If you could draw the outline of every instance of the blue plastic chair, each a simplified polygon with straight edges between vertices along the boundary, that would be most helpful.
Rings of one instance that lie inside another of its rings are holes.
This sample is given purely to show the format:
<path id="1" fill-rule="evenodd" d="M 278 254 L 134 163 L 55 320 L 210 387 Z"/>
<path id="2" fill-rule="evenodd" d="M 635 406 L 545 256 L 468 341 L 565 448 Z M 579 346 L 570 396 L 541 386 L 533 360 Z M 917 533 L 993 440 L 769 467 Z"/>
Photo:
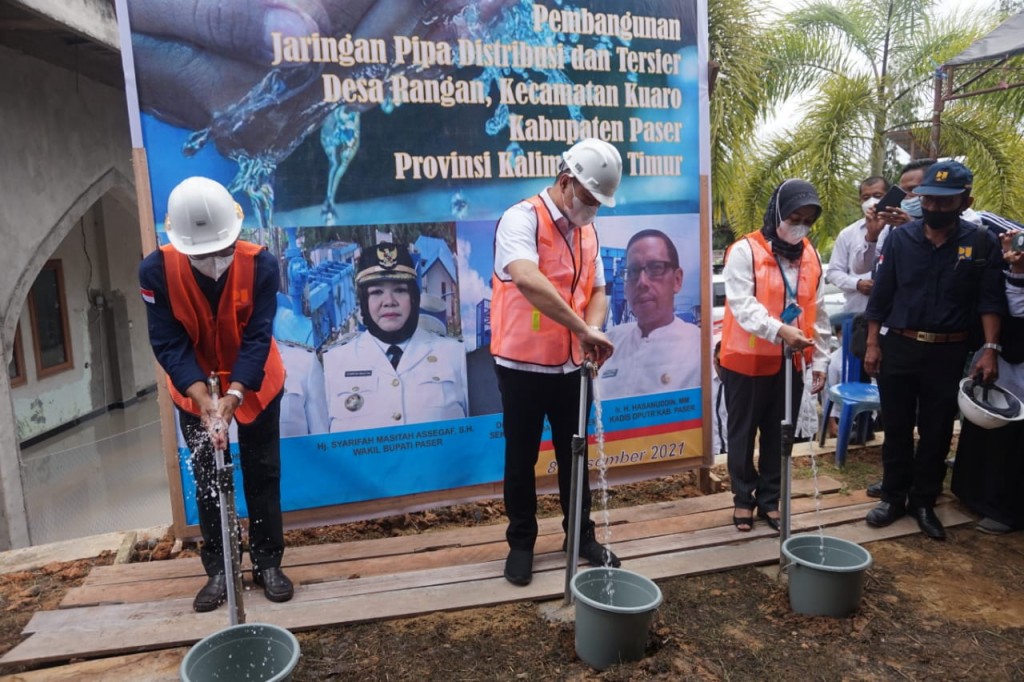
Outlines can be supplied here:
<path id="1" fill-rule="evenodd" d="M 840 411 L 836 450 L 836 465 L 840 467 L 844 465 L 849 441 L 856 418 L 860 413 L 871 412 L 881 409 L 878 387 L 872 384 L 859 382 L 861 362 L 851 352 L 851 342 L 854 313 L 845 312 L 832 315 L 830 319 L 833 329 L 840 325 L 842 329 L 841 351 L 842 364 L 839 384 L 830 387 L 825 397 L 821 427 L 819 433 L 819 445 L 824 445 L 827 429 L 827 425 L 833 405 L 840 406 Z M 864 419 L 861 427 L 860 442 L 863 443 L 866 439 L 869 420 Z"/>

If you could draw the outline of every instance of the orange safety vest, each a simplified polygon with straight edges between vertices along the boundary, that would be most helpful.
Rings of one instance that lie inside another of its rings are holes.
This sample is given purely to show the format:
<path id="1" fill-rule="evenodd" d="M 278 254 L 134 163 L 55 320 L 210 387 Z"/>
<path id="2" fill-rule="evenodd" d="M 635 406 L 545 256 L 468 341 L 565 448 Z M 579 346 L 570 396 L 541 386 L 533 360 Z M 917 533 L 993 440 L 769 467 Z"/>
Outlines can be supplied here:
<path id="1" fill-rule="evenodd" d="M 252 313 L 256 257 L 265 247 L 237 240 L 234 256 L 215 316 L 209 302 L 200 288 L 191 269 L 189 259 L 169 245 L 162 246 L 168 295 L 174 317 L 183 325 L 192 343 L 198 364 L 205 374 L 215 371 L 220 379 L 222 393 L 228 389 L 231 370 L 238 356 L 244 330 Z M 272 338 L 264 369 L 265 375 L 260 389 L 248 392 L 244 403 L 234 414 L 239 423 L 248 424 L 255 420 L 284 387 L 285 370 L 276 343 Z M 178 391 L 168 376 L 168 388 L 175 404 L 188 413 L 199 416 L 200 412 L 197 403 Z"/>
<path id="2" fill-rule="evenodd" d="M 737 321 L 727 303 L 723 323 L 720 360 L 723 367 L 748 376 L 768 376 L 776 374 L 782 367 L 783 348 L 781 344 L 772 343 L 744 329 Z M 786 304 L 786 288 L 780 266 L 772 252 L 771 245 L 759 230 L 745 237 L 752 250 L 755 296 L 773 318 L 779 319 Z M 805 238 L 796 287 L 796 302 L 803 311 L 793 324 L 799 327 L 808 338 L 813 338 L 817 307 L 817 290 L 822 270 L 818 253 Z M 809 365 L 813 355 L 813 347 L 804 350 L 805 363 Z"/>
<path id="3" fill-rule="evenodd" d="M 492 275 L 493 292 L 490 315 L 492 332 L 490 348 L 492 355 L 512 361 L 552 367 L 562 366 L 569 360 L 581 366 L 583 359 L 579 344 L 570 330 L 544 315 L 527 300 L 511 280 L 502 280 L 495 271 Z M 577 242 L 574 249 L 555 223 L 543 199 L 538 195 L 526 200 L 533 206 L 537 219 L 537 246 L 540 272 L 552 283 L 561 296 L 581 318 L 590 300 L 596 274 L 594 264 L 598 249 L 597 233 L 592 223 L 578 228 L 572 236 Z"/>

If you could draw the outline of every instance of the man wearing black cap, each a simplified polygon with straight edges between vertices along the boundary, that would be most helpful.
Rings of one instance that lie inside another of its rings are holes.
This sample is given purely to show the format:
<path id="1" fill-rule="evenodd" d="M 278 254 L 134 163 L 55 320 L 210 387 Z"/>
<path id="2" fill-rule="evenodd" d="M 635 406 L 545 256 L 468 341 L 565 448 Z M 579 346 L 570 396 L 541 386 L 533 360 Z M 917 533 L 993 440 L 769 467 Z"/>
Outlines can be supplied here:
<path id="1" fill-rule="evenodd" d="M 323 356 L 330 427 L 331 432 L 374 428 L 467 417 L 466 353 L 458 341 L 419 328 L 420 290 L 413 261 L 405 245 L 382 242 L 361 250 L 356 278 L 361 315 L 366 331 L 347 343 L 328 349 Z"/>
<path id="2" fill-rule="evenodd" d="M 945 538 L 945 530 L 934 512 L 934 505 L 942 487 L 957 408 L 957 392 L 967 354 L 968 328 L 974 315 L 980 314 L 985 338 L 984 351 L 970 372 L 988 382 L 996 379 L 1000 318 L 1004 306 L 1001 251 L 993 235 L 962 219 L 962 213 L 971 206 L 972 173 L 959 162 L 947 161 L 931 165 L 915 192 L 920 197 L 923 218 L 892 232 L 885 243 L 866 312 L 868 331 L 865 369 L 878 378 L 884 426 L 882 502 L 865 517 L 869 526 L 885 527 L 910 511 L 924 534 L 939 541 Z M 916 451 L 914 445 L 915 425 L 920 436 Z M 883 325 L 889 329 L 883 336 L 880 332 Z"/>

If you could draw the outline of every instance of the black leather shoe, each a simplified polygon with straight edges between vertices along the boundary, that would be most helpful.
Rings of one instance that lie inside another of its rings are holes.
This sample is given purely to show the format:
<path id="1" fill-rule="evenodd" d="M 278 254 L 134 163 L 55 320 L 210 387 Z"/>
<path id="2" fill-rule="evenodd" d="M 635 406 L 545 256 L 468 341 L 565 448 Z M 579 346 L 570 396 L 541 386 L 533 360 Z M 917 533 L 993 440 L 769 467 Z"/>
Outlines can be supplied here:
<path id="1" fill-rule="evenodd" d="M 512 549 L 509 553 L 506 560 L 504 571 L 504 576 L 508 582 L 518 586 L 526 586 L 531 582 L 532 578 L 533 554 L 532 550 Z"/>
<path id="2" fill-rule="evenodd" d="M 599 567 L 606 566 L 616 568 L 621 567 L 621 561 L 611 550 L 597 542 L 596 539 L 590 538 L 582 541 L 579 550 L 579 558 L 587 560 L 592 566 Z"/>
<path id="3" fill-rule="evenodd" d="M 867 524 L 876 527 L 886 527 L 907 514 L 906 507 L 903 505 L 882 501 L 875 508 L 868 512 L 866 519 Z"/>
<path id="4" fill-rule="evenodd" d="M 879 481 L 870 485 L 866 488 L 866 492 L 867 496 L 874 498 L 882 498 L 882 483 L 883 482 Z"/>
<path id="5" fill-rule="evenodd" d="M 941 541 L 946 539 L 946 534 L 943 526 L 940 520 L 936 516 L 933 508 L 929 506 L 920 506 L 912 509 L 911 513 L 923 533 L 930 538 Z"/>
<path id="6" fill-rule="evenodd" d="M 255 585 L 264 587 L 264 593 L 267 599 L 274 602 L 284 602 L 288 601 L 293 597 L 294 589 L 293 584 L 280 568 L 276 567 L 270 567 L 258 572 L 254 572 L 253 577 Z"/>
<path id="7" fill-rule="evenodd" d="M 194 600 L 193 605 L 194 611 L 199 612 L 207 612 L 212 611 L 227 600 L 227 582 L 224 574 L 220 574 L 208 578 L 207 582 L 204 586 L 197 594 Z"/>

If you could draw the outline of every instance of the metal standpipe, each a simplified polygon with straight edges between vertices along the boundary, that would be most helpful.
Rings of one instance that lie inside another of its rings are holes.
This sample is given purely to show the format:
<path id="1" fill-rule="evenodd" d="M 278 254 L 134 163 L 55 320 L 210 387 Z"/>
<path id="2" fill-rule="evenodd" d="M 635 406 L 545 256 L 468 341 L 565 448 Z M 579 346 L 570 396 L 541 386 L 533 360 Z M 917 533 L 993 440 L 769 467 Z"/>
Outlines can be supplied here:
<path id="1" fill-rule="evenodd" d="M 786 566 L 786 558 L 782 550 L 782 546 L 790 536 L 791 526 L 791 502 L 792 452 L 795 430 L 792 407 L 793 385 L 793 365 L 795 350 L 788 345 L 784 345 L 785 397 L 784 418 L 781 424 L 781 455 L 782 461 L 780 503 L 780 570 Z"/>
<path id="2" fill-rule="evenodd" d="M 571 582 L 577 571 L 579 561 L 578 556 L 580 540 L 579 536 L 582 510 L 582 493 L 584 477 L 588 475 L 586 430 L 588 413 L 587 405 L 588 376 L 596 376 L 597 364 L 585 359 L 581 372 L 578 431 L 572 438 L 572 463 L 567 545 L 567 563 L 563 604 L 568 606 L 574 602 L 571 587 Z"/>
<path id="3" fill-rule="evenodd" d="M 235 505 L 233 470 L 233 463 L 226 461 L 224 450 L 215 448 L 214 453 L 217 472 L 217 480 L 221 526 L 221 534 L 224 562 L 225 576 L 231 576 L 227 581 L 227 599 L 230 622 L 232 626 L 246 623 L 242 594 L 243 590 L 237 516 Z M 212 372 L 207 381 L 210 393 L 216 406 L 220 396 L 219 378 Z"/>

